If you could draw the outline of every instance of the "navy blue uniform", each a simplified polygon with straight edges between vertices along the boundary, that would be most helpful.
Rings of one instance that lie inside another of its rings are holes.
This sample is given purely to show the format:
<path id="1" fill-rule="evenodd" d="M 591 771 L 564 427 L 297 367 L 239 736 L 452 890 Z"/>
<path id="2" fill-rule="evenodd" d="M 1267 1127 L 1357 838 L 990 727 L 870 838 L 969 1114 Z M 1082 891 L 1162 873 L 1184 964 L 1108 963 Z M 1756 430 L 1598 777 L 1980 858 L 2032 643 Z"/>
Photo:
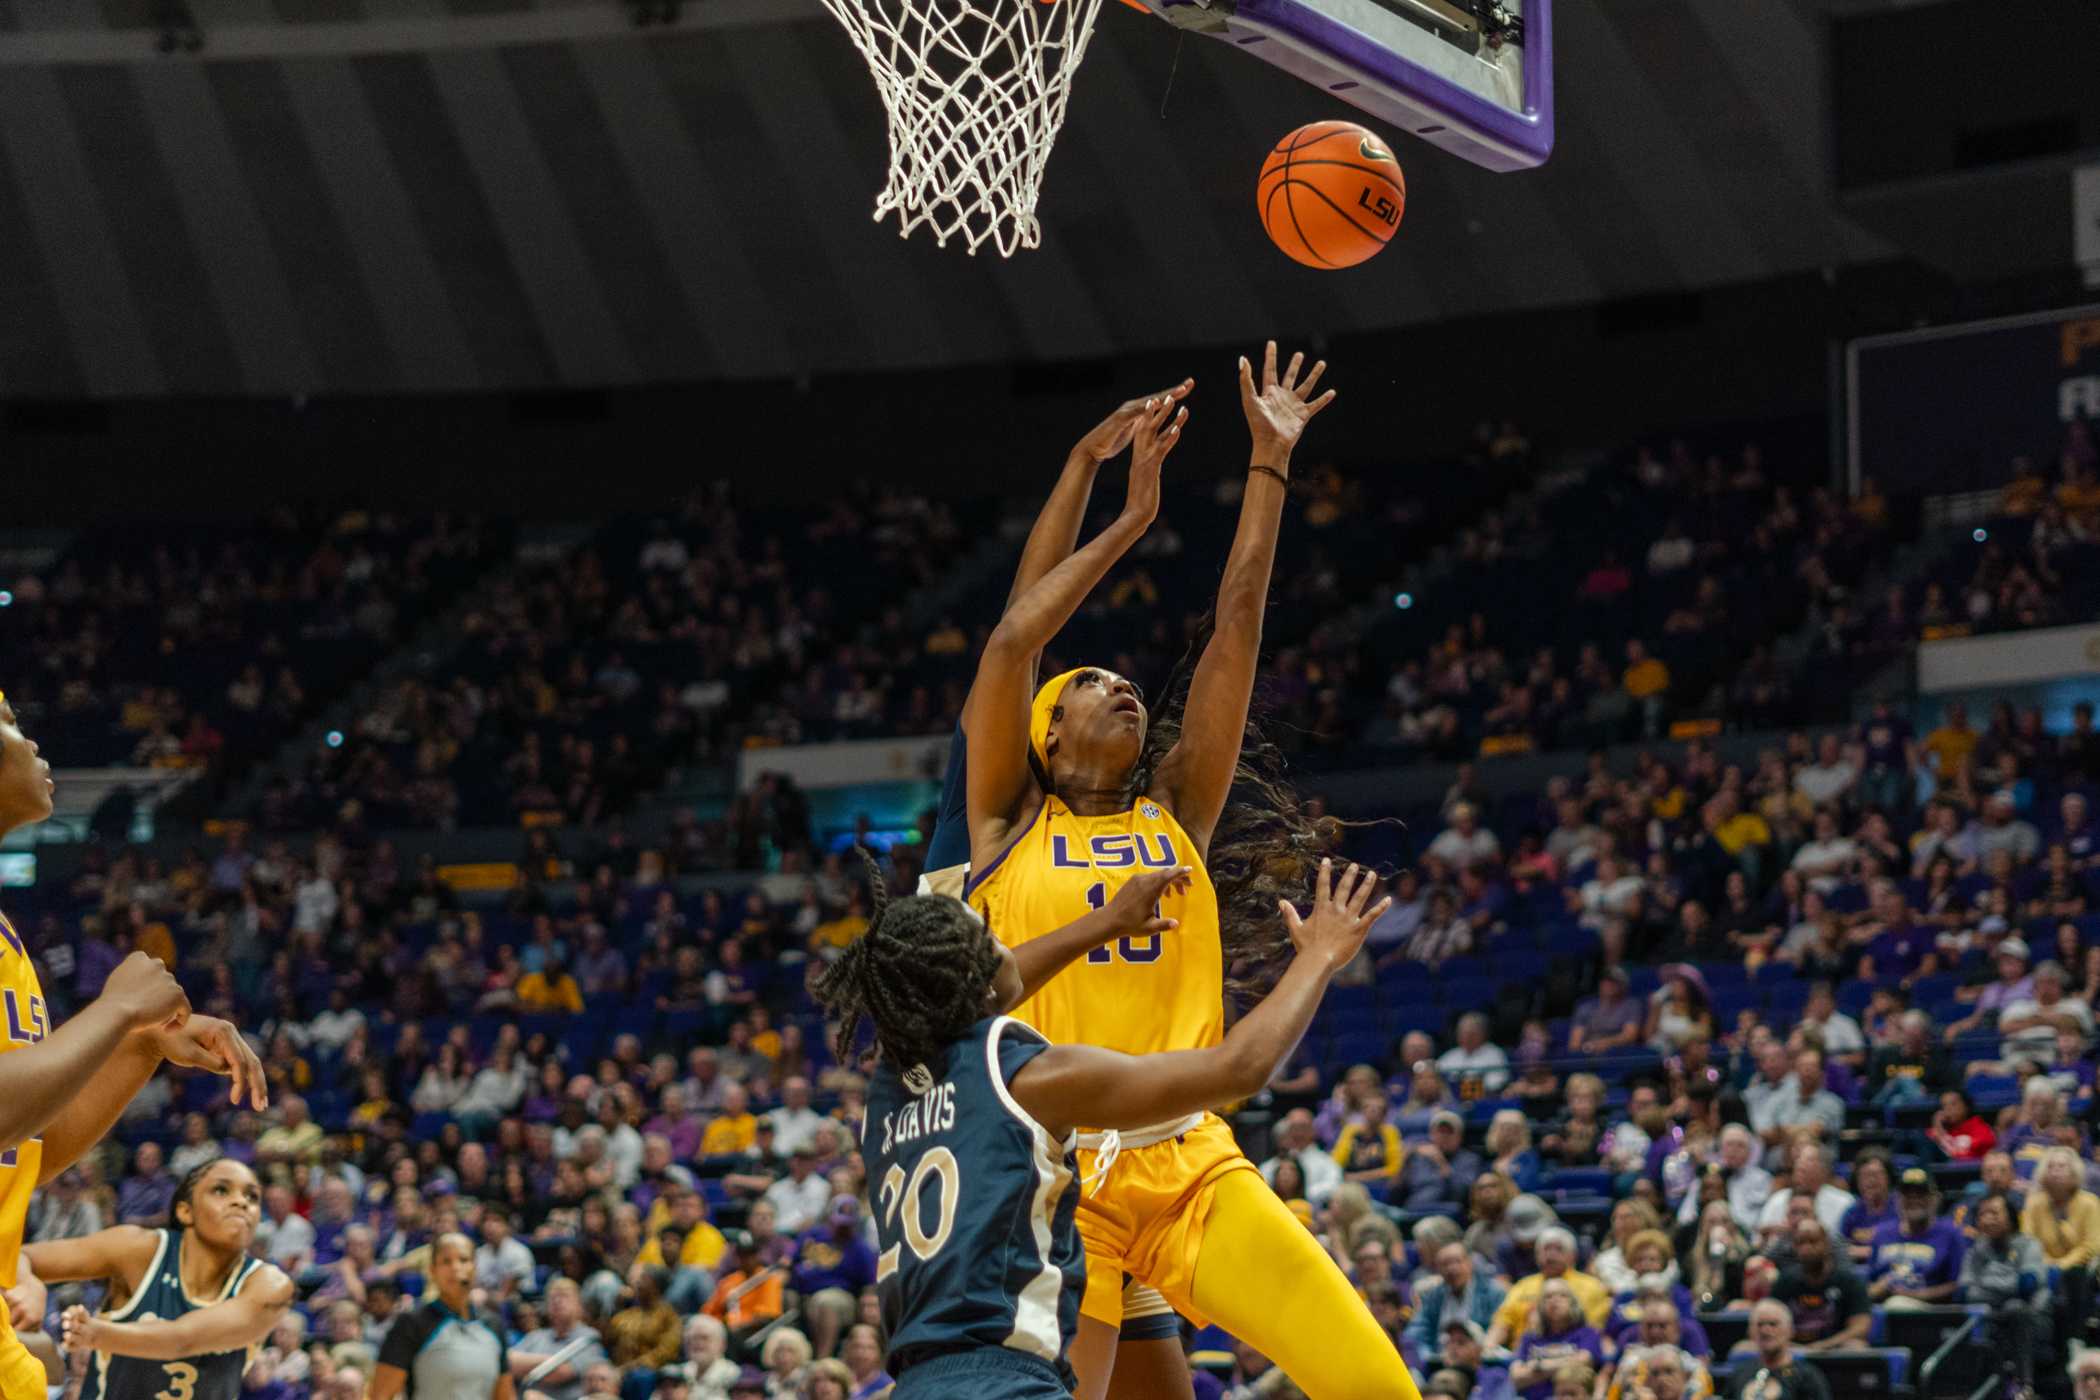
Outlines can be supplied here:
<path id="1" fill-rule="evenodd" d="M 96 1352 L 82 1386 L 78 1400 L 238 1400 L 252 1347 L 171 1361 L 157 1361 Z M 124 1305 L 106 1315 L 110 1320 L 140 1322 L 172 1319 L 236 1296 L 244 1282 L 264 1261 L 244 1257 L 216 1297 L 192 1298 L 185 1289 L 180 1276 L 182 1230 L 171 1228 L 157 1231 L 159 1240 L 152 1264 Z"/>
<path id="2" fill-rule="evenodd" d="M 1018 1105 L 1007 1087 L 1014 1074 L 1050 1044 L 1035 1031 L 1007 1017 L 988 1017 L 945 1050 L 939 1060 L 901 1074 L 884 1062 L 871 1083 L 861 1145 L 869 1166 L 878 1237 L 877 1282 L 899 1400 L 982 1400 L 988 1393 L 1019 1400 L 1067 1396 L 1072 1379 L 1063 1358 L 1077 1325 L 1085 1257 L 1073 1222 L 1078 1194 L 1070 1139 L 1057 1142 Z"/>
<path id="3" fill-rule="evenodd" d="M 917 894 L 947 894 L 960 899 L 967 889 L 971 851 L 967 811 L 967 738 L 959 723 L 948 754 L 934 831 L 927 845 Z M 1182 1320 L 1158 1292 L 1125 1276 L 1124 1317 L 1119 1333 L 1120 1341 L 1135 1341 L 1177 1338 Z"/>
<path id="4" fill-rule="evenodd" d="M 961 898 L 965 886 L 971 854 L 967 809 L 967 741 L 959 723 L 949 750 L 934 830 L 925 849 L 918 894 L 939 893 Z"/>

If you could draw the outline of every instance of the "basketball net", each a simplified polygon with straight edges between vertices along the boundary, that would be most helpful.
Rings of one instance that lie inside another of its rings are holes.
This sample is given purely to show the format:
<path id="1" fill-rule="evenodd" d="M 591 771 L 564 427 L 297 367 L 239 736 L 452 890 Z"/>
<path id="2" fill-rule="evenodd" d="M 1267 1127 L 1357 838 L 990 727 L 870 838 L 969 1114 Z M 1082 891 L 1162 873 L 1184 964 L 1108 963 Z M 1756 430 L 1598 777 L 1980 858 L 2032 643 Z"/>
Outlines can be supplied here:
<path id="1" fill-rule="evenodd" d="M 872 217 L 897 213 L 900 237 L 927 225 L 940 245 L 960 235 L 971 254 L 990 241 L 1003 256 L 1040 245 L 1041 232 L 1035 209 L 1045 168 L 1065 115 L 1071 81 L 1083 57 L 1103 0 L 823 0 L 869 64 L 888 114 L 889 170 Z"/>

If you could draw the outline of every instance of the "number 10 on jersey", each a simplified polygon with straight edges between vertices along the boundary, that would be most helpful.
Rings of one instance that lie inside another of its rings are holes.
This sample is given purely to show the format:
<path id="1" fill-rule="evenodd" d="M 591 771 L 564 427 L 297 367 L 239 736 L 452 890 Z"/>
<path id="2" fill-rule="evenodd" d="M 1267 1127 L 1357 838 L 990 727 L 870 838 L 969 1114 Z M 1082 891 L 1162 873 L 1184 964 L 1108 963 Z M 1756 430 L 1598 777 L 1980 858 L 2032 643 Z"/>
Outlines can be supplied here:
<path id="1" fill-rule="evenodd" d="M 1092 949 L 1086 959 L 1089 964 L 1105 964 L 1117 960 L 1134 964 L 1148 964 L 1158 960 L 1162 952 L 1161 934 L 1154 933 L 1140 936 L 1125 935 L 1116 940 L 1113 950 L 1108 944 Z M 1097 911 L 1105 908 L 1109 899 L 1106 882 L 1097 882 L 1088 888 L 1086 897 L 1090 907 Z M 1159 905 L 1155 902 L 1153 915 L 1160 918 Z"/>

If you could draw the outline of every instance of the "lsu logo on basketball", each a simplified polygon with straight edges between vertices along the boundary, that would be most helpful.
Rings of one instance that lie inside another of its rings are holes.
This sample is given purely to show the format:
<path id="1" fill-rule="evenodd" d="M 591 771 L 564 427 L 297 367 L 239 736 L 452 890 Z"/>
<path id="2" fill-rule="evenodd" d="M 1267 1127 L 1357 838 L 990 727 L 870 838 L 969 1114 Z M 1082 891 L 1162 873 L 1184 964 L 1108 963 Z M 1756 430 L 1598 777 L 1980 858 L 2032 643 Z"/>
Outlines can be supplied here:
<path id="1" fill-rule="evenodd" d="M 1069 844 L 1071 838 L 1060 834 L 1050 838 L 1052 867 L 1071 869 L 1113 869 L 1140 866 L 1151 868 L 1169 868 L 1179 863 L 1171 837 L 1165 832 L 1149 833 L 1111 833 L 1095 835 L 1088 841 L 1088 855 L 1074 857 Z"/>
<path id="2" fill-rule="evenodd" d="M 1360 190 L 1358 205 L 1388 226 L 1396 226 L 1400 216 L 1399 206 L 1389 196 L 1375 193 L 1369 185 Z"/>

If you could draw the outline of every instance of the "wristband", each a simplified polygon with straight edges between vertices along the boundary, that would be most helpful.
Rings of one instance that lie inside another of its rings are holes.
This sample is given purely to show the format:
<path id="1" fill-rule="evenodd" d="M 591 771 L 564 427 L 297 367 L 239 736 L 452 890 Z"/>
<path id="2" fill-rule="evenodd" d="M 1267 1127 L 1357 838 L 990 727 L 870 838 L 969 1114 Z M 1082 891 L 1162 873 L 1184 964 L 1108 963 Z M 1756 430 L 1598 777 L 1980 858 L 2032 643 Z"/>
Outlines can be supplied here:
<path id="1" fill-rule="evenodd" d="M 1288 491 L 1289 479 L 1284 473 L 1272 467 L 1258 464 L 1254 464 L 1249 467 L 1250 474 L 1255 473 L 1264 474 L 1273 478 Z"/>

